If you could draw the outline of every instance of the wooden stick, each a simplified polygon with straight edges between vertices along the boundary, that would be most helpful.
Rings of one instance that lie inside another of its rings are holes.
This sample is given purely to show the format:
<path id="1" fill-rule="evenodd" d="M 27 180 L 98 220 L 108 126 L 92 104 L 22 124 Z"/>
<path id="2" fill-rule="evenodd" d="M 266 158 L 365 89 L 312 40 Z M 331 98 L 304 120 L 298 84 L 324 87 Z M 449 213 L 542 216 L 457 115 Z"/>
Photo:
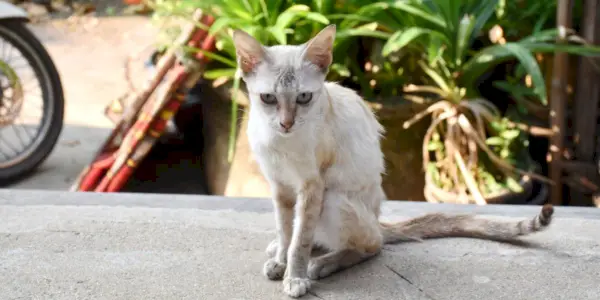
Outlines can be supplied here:
<path id="1" fill-rule="evenodd" d="M 596 85 L 600 80 L 598 70 L 595 65 L 591 63 L 595 58 L 589 57 L 579 57 L 578 70 L 576 77 L 574 107 L 574 117 L 575 155 L 576 160 L 593 163 L 596 147 L 598 102 L 600 100 L 600 88 Z M 600 37 L 600 30 L 598 16 L 599 0 L 585 0 L 584 4 L 583 19 L 581 23 L 581 31 L 583 39 L 593 44 L 597 45 Z M 592 205 L 592 200 L 590 197 L 583 195 L 577 191 L 571 191 L 569 200 L 571 205 L 582 206 Z M 582 170 L 581 173 L 588 177 L 597 175 L 597 166 L 594 169 L 586 171 Z"/>
<path id="2" fill-rule="evenodd" d="M 564 52 L 556 52 L 554 58 L 551 92 L 550 107 L 550 118 L 551 128 L 554 133 L 550 139 L 549 151 L 551 159 L 549 166 L 549 171 L 550 179 L 557 184 L 551 185 L 550 200 L 553 205 L 563 205 L 562 169 L 561 164 L 565 132 L 565 105 L 567 96 L 568 54 Z M 566 36 L 567 28 L 570 28 L 570 17 L 571 5 L 570 0 L 558 0 L 557 15 L 557 28 L 559 32 L 557 39 L 557 43 L 562 44 L 566 43 Z"/>

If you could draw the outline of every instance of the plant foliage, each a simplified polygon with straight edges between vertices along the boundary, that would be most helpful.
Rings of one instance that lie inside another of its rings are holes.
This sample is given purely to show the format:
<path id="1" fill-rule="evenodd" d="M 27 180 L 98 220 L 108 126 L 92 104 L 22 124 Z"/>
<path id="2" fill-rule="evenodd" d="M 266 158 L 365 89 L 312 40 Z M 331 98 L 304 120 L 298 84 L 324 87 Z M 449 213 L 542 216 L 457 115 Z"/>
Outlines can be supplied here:
<path id="1" fill-rule="evenodd" d="M 520 187 L 516 182 L 523 175 L 546 179 L 529 172 L 525 135 L 489 101 L 482 98 L 477 89 L 479 79 L 487 72 L 502 63 L 515 62 L 518 66 L 515 77 L 495 83 L 516 99 L 535 98 L 542 106 L 548 103 L 547 88 L 536 55 L 560 52 L 590 56 L 600 56 L 600 48 L 586 45 L 571 31 L 566 31 L 567 44 L 556 44 L 559 31 L 552 27 L 557 2 L 532 0 L 515 1 L 499 0 L 394 0 L 375 1 L 363 0 L 153 0 L 156 17 L 190 16 L 193 9 L 199 8 L 217 18 L 214 24 L 207 29 L 217 37 L 217 53 L 210 54 L 214 60 L 204 74 L 205 78 L 221 83 L 233 80 L 236 88 L 240 85 L 236 72 L 235 51 L 231 38 L 232 29 L 242 29 L 266 45 L 304 43 L 328 24 L 336 24 L 338 31 L 334 47 L 334 61 L 328 78 L 359 91 L 367 100 L 374 101 L 399 95 L 404 99 L 429 104 L 426 109 L 404 124 L 406 128 L 430 114 L 433 118 L 423 142 L 424 166 L 439 187 L 462 195 L 470 194 L 479 203 L 485 203 L 484 196 L 508 189 L 518 191 Z M 521 82 L 525 76 L 531 84 L 526 87 Z M 236 117 L 236 106 L 233 100 L 233 125 Z"/>
<path id="2" fill-rule="evenodd" d="M 391 2 L 378 2 L 362 8 L 358 13 L 363 17 L 376 14 L 380 10 L 403 15 L 402 23 L 384 27 L 390 30 L 391 36 L 383 46 L 382 53 L 385 57 L 392 55 L 398 51 L 410 51 L 420 54 L 415 61 L 426 75 L 422 85 L 407 85 L 403 92 L 427 95 L 430 105 L 426 110 L 407 122 L 406 128 L 427 115 L 432 115 L 433 120 L 425 137 L 423 148 L 424 166 L 427 170 L 436 170 L 436 184 L 459 194 L 470 194 L 479 203 L 485 203 L 481 190 L 491 192 L 488 188 L 502 182 L 509 188 L 516 189 L 515 180 L 524 175 L 542 178 L 525 170 L 515 169 L 517 156 L 523 154 L 514 145 L 520 145 L 520 149 L 525 149 L 525 145 L 514 138 L 521 136 L 518 129 L 497 125 L 511 123 L 502 117 L 492 103 L 479 96 L 476 82 L 483 74 L 499 64 L 512 60 L 517 61 L 523 72 L 527 74 L 532 82 L 530 92 L 544 104 L 548 101 L 544 77 L 535 58 L 535 53 L 553 53 L 560 51 L 581 55 L 600 55 L 600 48 L 570 44 L 559 45 L 555 43 L 558 33 L 557 29 L 540 29 L 515 41 L 507 41 L 504 37 L 475 51 L 474 43 L 485 40 L 484 28 L 492 28 L 491 21 L 503 1 L 494 0 L 407 0 Z M 522 98 L 513 84 L 508 92 Z M 429 165 L 431 153 L 435 169 Z M 578 41 L 578 37 L 570 35 L 569 40 Z"/>

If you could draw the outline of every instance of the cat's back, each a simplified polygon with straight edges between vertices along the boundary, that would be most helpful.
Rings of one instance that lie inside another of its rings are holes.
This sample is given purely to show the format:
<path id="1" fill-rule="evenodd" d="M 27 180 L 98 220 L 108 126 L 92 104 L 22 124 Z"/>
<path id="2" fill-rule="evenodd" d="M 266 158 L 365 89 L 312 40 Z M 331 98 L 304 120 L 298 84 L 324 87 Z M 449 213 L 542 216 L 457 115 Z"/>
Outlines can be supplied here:
<path id="1" fill-rule="evenodd" d="M 372 111 L 358 94 L 354 91 L 335 83 L 325 83 L 332 103 L 332 117 L 330 123 L 331 130 L 335 140 L 336 150 L 335 162 L 327 174 L 328 180 L 337 186 L 343 186 L 348 189 L 367 184 L 371 182 L 378 184 L 380 175 L 384 170 L 383 154 L 380 147 L 380 139 L 384 130 Z"/>
<path id="2" fill-rule="evenodd" d="M 361 135 L 363 138 L 379 140 L 380 135 L 385 131 L 376 118 L 374 113 L 367 105 L 362 97 L 358 95 L 355 91 L 334 82 L 327 82 L 325 86 L 332 100 L 334 118 L 338 131 L 354 135 Z"/>

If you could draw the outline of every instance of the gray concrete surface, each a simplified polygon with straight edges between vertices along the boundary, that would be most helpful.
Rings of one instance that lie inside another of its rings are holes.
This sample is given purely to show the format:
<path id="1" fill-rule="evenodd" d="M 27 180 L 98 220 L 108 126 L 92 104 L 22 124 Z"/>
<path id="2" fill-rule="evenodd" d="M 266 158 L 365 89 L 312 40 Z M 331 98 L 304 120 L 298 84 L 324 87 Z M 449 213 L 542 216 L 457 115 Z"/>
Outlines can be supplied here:
<path id="1" fill-rule="evenodd" d="M 270 282 L 259 274 L 266 257 L 264 249 L 274 234 L 270 202 L 263 199 L 237 199 L 178 195 L 90 194 L 0 189 L 0 299 L 7 299 L 239 299 L 257 300 L 288 299 L 282 292 L 280 282 Z M 600 211 L 596 209 L 558 207 L 555 212 L 556 220 L 549 230 L 525 239 L 521 246 L 469 239 L 445 239 L 386 246 L 381 256 L 314 284 L 313 294 L 303 299 L 433 299 L 437 300 L 496 299 L 600 299 Z M 533 216 L 540 207 L 490 206 L 486 207 L 389 202 L 384 207 L 384 219 L 397 220 L 433 211 L 473 212 L 507 218 Z"/>

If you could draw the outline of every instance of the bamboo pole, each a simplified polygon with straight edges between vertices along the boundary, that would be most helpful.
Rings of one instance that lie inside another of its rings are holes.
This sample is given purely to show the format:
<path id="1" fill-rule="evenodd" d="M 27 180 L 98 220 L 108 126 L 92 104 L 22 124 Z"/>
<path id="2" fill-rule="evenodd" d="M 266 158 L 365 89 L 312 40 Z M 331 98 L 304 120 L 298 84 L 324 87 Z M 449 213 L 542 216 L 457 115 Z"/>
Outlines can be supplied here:
<path id="1" fill-rule="evenodd" d="M 575 159 L 585 163 L 593 163 L 596 146 L 598 104 L 600 99 L 600 88 L 596 85 L 600 80 L 600 75 L 590 62 L 591 57 L 579 57 L 575 94 L 574 126 L 575 128 Z M 585 0 L 584 4 L 583 19 L 581 23 L 581 35 L 587 41 L 597 45 L 600 39 L 600 25 L 598 11 L 600 7 L 600 0 Z M 588 206 L 593 204 L 591 198 L 576 190 L 572 190 L 570 194 L 569 204 L 580 206 Z M 591 170 L 577 170 L 585 177 L 589 179 L 597 177 L 597 167 Z"/>
<path id="2" fill-rule="evenodd" d="M 554 133 L 550 139 L 549 152 L 551 160 L 549 166 L 550 179 L 556 183 L 551 186 L 550 196 L 550 200 L 553 205 L 563 205 L 562 169 L 561 165 L 565 134 L 565 106 L 567 98 L 568 70 L 568 54 L 563 52 L 556 52 L 554 58 L 552 80 L 550 106 L 550 126 Z M 556 43 L 566 43 L 566 36 L 567 28 L 570 28 L 571 0 L 558 0 L 557 12 L 557 27 L 559 34 Z"/>

